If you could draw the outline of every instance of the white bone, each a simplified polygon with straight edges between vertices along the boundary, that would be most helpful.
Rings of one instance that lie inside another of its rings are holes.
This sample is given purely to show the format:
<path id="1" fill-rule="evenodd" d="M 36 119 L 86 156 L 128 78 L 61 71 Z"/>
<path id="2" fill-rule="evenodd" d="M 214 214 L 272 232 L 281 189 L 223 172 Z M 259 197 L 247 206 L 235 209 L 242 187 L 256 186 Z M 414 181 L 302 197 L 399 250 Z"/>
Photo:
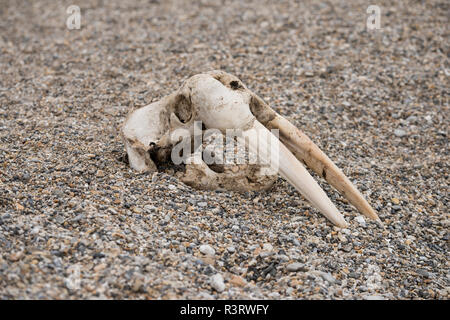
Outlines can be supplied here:
<path id="1" fill-rule="evenodd" d="M 274 173 L 278 172 L 328 218 L 336 225 L 343 227 L 347 225 L 344 219 L 321 188 L 304 168 L 300 160 L 329 182 L 366 216 L 379 221 L 375 212 L 350 181 L 314 143 L 284 118 L 271 109 L 256 95 L 246 88 L 238 78 L 221 71 L 213 71 L 191 77 L 175 92 L 159 101 L 134 111 L 125 122 L 122 129 L 122 134 L 128 155 L 131 167 L 140 171 L 154 171 L 157 167 L 148 153 L 154 151 L 153 157 L 159 161 L 166 160 L 165 156 L 173 147 L 174 142 L 170 137 L 174 130 L 183 128 L 192 133 L 196 122 L 200 120 L 207 129 L 218 129 L 225 134 L 228 129 L 242 129 L 244 135 L 238 139 L 247 139 L 250 150 L 272 165 L 275 160 L 280 162 L 275 172 L 273 167 L 269 168 L 269 173 L 265 178 L 262 173 L 268 169 L 262 165 L 256 169 L 249 166 L 236 172 L 225 169 L 221 172 L 216 172 L 206 165 L 202 159 L 192 158 L 186 166 L 186 173 L 180 178 L 185 182 L 200 188 L 220 188 L 242 190 L 268 189 L 275 179 Z M 280 133 L 279 148 L 275 150 L 271 144 L 268 152 L 260 151 L 255 130 L 279 129 Z M 256 184 L 248 183 L 257 180 Z"/>

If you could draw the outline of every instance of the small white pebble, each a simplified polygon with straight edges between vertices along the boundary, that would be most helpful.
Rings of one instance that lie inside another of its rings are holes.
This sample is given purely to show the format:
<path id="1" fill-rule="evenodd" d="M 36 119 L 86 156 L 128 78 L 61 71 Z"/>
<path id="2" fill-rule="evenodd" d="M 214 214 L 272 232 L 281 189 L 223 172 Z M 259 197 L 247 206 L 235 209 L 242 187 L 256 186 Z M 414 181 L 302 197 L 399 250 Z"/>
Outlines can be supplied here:
<path id="1" fill-rule="evenodd" d="M 358 217 L 355 217 L 355 221 L 359 224 L 364 227 L 366 227 L 366 223 L 364 217 L 360 216 L 356 216 Z"/>
<path id="2" fill-rule="evenodd" d="M 341 242 L 345 243 L 347 242 L 347 238 L 343 235 L 340 233 L 339 232 L 337 236 L 338 238 Z"/>
<path id="3" fill-rule="evenodd" d="M 272 250 L 273 252 L 273 247 L 270 243 L 266 243 L 264 244 L 262 249 L 265 251 L 271 252 Z"/>
<path id="4" fill-rule="evenodd" d="M 273 255 L 275 253 L 268 251 L 264 251 L 260 253 L 259 256 L 259 257 L 264 258 L 268 257 Z"/>
<path id="5" fill-rule="evenodd" d="M 276 257 L 282 261 L 285 262 L 289 261 L 289 257 L 285 255 L 277 255 Z"/>
<path id="6" fill-rule="evenodd" d="M 226 289 L 225 288 L 224 280 L 221 274 L 215 274 L 215 275 L 211 277 L 211 287 L 215 289 L 218 292 L 222 292 Z"/>
<path id="7" fill-rule="evenodd" d="M 35 227 L 31 230 L 30 234 L 34 235 L 39 233 L 41 229 L 38 225 L 37 227 Z"/>
<path id="8" fill-rule="evenodd" d="M 235 247 L 231 246 L 227 248 L 227 251 L 231 253 L 234 253 L 236 251 Z"/>
<path id="9" fill-rule="evenodd" d="M 207 245 L 201 245 L 199 249 L 201 253 L 206 255 L 213 256 L 215 255 L 215 251 L 211 246 Z"/>
<path id="10" fill-rule="evenodd" d="M 405 133 L 407 132 L 401 129 L 395 129 L 394 131 L 394 135 L 398 137 L 402 137 L 406 136 L 407 133 Z"/>
<path id="11" fill-rule="evenodd" d="M 300 263 L 294 262 L 296 263 L 292 263 L 286 266 L 286 270 L 291 272 L 295 272 L 303 268 L 303 265 Z"/>

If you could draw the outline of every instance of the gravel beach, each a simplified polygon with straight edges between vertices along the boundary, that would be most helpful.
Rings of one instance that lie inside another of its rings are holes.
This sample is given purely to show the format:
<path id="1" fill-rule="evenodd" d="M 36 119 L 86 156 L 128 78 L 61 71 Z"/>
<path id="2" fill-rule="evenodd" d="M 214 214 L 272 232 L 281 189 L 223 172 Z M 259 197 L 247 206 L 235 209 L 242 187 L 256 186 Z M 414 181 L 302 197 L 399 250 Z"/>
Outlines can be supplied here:
<path id="1" fill-rule="evenodd" d="M 0 299 L 448 299 L 450 294 L 449 227 L 449 33 L 450 2 L 446 1 L 199 1 L 106 1 L 0 0 Z M 217 68 L 235 75 L 277 111 L 303 130 L 347 175 L 375 208 L 385 227 L 364 218 L 318 175 L 314 176 L 351 225 L 346 230 L 335 227 L 281 177 L 268 192 L 199 191 L 179 182 L 174 173 L 178 169 L 168 165 L 155 173 L 139 174 L 129 168 L 119 130 L 128 113 L 174 91 L 190 76 Z M 66 25 L 68 7 L 73 4 L 81 7 L 81 29 L 70 30 Z M 366 25 L 369 3 L 381 7 L 380 30 L 369 30 Z"/>

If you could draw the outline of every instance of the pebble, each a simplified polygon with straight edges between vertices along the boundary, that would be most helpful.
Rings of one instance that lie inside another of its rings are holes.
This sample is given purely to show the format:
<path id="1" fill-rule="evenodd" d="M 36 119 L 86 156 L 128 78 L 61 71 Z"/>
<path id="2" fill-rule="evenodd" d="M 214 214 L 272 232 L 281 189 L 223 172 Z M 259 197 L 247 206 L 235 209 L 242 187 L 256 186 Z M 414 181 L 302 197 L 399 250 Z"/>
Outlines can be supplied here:
<path id="1" fill-rule="evenodd" d="M 228 248 L 227 246 L 227 251 L 230 253 L 234 253 L 236 250 L 234 246 L 229 246 Z"/>
<path id="2" fill-rule="evenodd" d="M 286 266 L 286 270 L 290 272 L 303 271 L 305 271 L 306 270 L 305 265 L 297 262 L 289 264 Z"/>
<path id="3" fill-rule="evenodd" d="M 93 270 L 96 272 L 99 272 L 105 269 L 108 266 L 104 263 L 102 263 L 98 264 L 97 266 L 95 266 Z"/>
<path id="4" fill-rule="evenodd" d="M 417 273 L 422 276 L 427 278 L 431 278 L 431 276 L 429 272 L 425 270 L 421 269 L 416 270 Z"/>
<path id="5" fill-rule="evenodd" d="M 409 116 L 406 120 L 406 122 L 411 123 L 415 123 L 413 122 L 417 121 L 417 117 L 415 116 Z"/>
<path id="6" fill-rule="evenodd" d="M 116 210 L 113 208 L 108 208 L 107 211 L 107 213 L 114 214 L 112 215 L 117 215 L 118 214 L 117 210 Z"/>
<path id="7" fill-rule="evenodd" d="M 289 257 L 288 256 L 283 254 L 280 254 L 276 256 L 276 258 L 283 262 L 285 262 L 289 261 Z"/>
<path id="8" fill-rule="evenodd" d="M 210 281 L 211 283 L 211 287 L 215 289 L 219 293 L 224 291 L 226 287 L 224 281 L 223 276 L 220 274 L 214 274 L 216 275 L 212 276 Z"/>
<path id="9" fill-rule="evenodd" d="M 395 129 L 394 131 L 394 135 L 398 137 L 403 137 L 407 135 L 406 131 L 405 131 L 401 129 Z"/>
<path id="10" fill-rule="evenodd" d="M 355 221 L 360 225 L 363 227 L 366 227 L 366 222 L 363 216 L 357 216 L 356 218 L 355 216 Z"/>
<path id="11" fill-rule="evenodd" d="M 19 260 L 23 257 L 23 252 L 15 252 L 17 253 L 13 253 L 9 255 L 9 260 L 13 262 L 15 262 Z"/>
<path id="12" fill-rule="evenodd" d="M 143 282 L 141 278 L 136 278 L 133 282 L 132 286 L 132 290 L 135 292 L 139 292 L 142 288 L 143 284 Z"/>
<path id="13" fill-rule="evenodd" d="M 331 284 L 333 284 L 337 281 L 336 280 L 331 274 L 332 273 L 320 272 L 320 275 L 323 279 Z"/>
<path id="14" fill-rule="evenodd" d="M 84 214 L 80 214 L 78 215 L 71 220 L 73 222 L 77 222 L 85 218 L 85 215 Z"/>
<path id="15" fill-rule="evenodd" d="M 274 255 L 274 253 L 270 251 L 263 251 L 259 253 L 259 257 L 263 258 L 263 259 L 268 257 Z"/>
<path id="16" fill-rule="evenodd" d="M 199 251 L 205 255 L 213 256 L 215 255 L 215 251 L 210 245 L 204 244 L 206 245 L 202 245 L 199 247 Z"/>
<path id="17" fill-rule="evenodd" d="M 156 211 L 156 207 L 151 205 L 145 205 L 144 208 L 143 208 L 146 213 L 151 213 L 155 211 Z"/>
<path id="18" fill-rule="evenodd" d="M 339 232 L 337 236 L 338 238 L 341 242 L 345 243 L 347 242 L 347 238 L 343 235 L 340 233 Z"/>

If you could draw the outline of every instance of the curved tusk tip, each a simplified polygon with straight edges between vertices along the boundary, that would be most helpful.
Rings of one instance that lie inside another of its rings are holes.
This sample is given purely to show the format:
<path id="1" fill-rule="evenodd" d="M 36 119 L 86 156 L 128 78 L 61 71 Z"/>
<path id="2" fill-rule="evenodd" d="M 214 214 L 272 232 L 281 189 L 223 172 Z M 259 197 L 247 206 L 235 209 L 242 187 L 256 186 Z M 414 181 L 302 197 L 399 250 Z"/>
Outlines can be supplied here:
<path id="1" fill-rule="evenodd" d="M 328 217 L 328 218 L 333 224 L 335 226 L 339 228 L 348 228 L 349 226 L 349 225 L 345 219 L 339 213 L 339 216 L 333 216 L 332 218 Z"/>
<path id="2" fill-rule="evenodd" d="M 340 223 L 336 225 L 338 227 L 343 229 L 348 228 L 349 224 L 346 222 L 342 223 Z"/>

